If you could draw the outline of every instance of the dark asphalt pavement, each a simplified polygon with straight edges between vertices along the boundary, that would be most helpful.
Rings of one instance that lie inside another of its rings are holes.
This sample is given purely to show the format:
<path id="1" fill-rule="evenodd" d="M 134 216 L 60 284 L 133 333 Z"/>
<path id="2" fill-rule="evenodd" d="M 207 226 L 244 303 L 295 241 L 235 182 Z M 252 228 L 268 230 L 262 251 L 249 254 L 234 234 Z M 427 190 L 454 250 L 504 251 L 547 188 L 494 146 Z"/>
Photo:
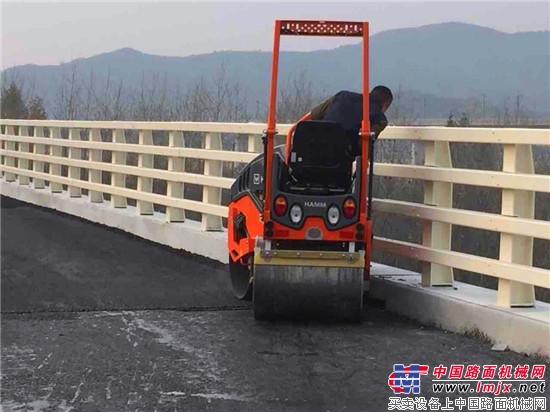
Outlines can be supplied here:
<path id="1" fill-rule="evenodd" d="M 366 321 L 360 325 L 341 324 L 256 322 L 249 307 L 233 298 L 224 265 L 159 246 L 118 231 L 8 199 L 2 198 L 1 220 L 2 408 L 6 411 L 385 411 L 392 392 L 386 383 L 395 363 L 417 363 L 430 365 L 431 369 L 440 364 L 532 364 L 540 362 L 515 353 L 490 351 L 491 344 L 428 327 L 390 314 L 377 306 L 366 306 Z M 422 397 L 431 398 L 430 377 L 422 377 Z"/>

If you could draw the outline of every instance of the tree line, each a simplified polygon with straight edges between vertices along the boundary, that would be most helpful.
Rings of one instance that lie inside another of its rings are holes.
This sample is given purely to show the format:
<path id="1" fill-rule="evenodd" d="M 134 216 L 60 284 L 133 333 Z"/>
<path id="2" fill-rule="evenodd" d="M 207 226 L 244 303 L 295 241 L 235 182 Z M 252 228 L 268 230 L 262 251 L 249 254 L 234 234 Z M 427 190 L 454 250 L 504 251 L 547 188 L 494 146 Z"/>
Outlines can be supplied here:
<path id="1" fill-rule="evenodd" d="M 14 82 L 11 83 L 2 87 L 1 92 L 1 97 L 0 108 L 1 118 L 10 119 L 35 119 L 42 120 L 47 118 L 42 98 L 38 96 L 34 96 L 27 98 L 23 97 L 22 87 Z"/>
<path id="2" fill-rule="evenodd" d="M 44 105 L 44 96 L 38 96 L 32 83 L 18 76 L 16 71 L 2 74 L 2 97 L 0 109 L 2 118 L 80 120 L 110 120 L 114 121 L 127 120 L 150 121 L 210 121 L 236 122 L 265 121 L 267 114 L 267 103 L 258 101 L 252 104 L 248 101 L 247 90 L 244 85 L 229 78 L 223 63 L 212 78 L 200 77 L 184 84 L 171 81 L 165 73 L 157 72 L 147 73 L 143 72 L 138 87 L 127 86 L 122 78 L 109 75 L 98 77 L 92 71 L 88 73 L 81 73 L 76 65 L 72 64 L 63 71 L 48 105 Z M 315 91 L 305 72 L 283 79 L 277 110 L 277 117 L 280 122 L 290 122 L 310 110 L 323 96 Z"/>
<path id="3" fill-rule="evenodd" d="M 143 72 L 138 86 L 125 85 L 124 78 L 107 75 L 98 76 L 92 71 L 85 73 L 74 62 L 64 68 L 47 103 L 43 100 L 47 96 L 37 96 L 35 85 L 27 79 L 21 78 L 16 70 L 2 73 L 2 118 L 49 118 L 65 120 L 128 120 L 161 121 L 259 121 L 265 121 L 267 112 L 266 100 L 250 102 L 246 85 L 228 78 L 226 66 L 222 63 L 212 78 L 199 77 L 186 83 L 176 82 L 163 72 Z M 485 126 L 526 127 L 537 122 L 524 105 L 522 95 L 505 98 L 498 102 L 483 94 L 457 107 L 451 108 L 445 125 L 454 127 Z M 278 98 L 277 117 L 279 122 L 293 122 L 329 95 L 326 91 L 316 90 L 305 71 L 282 80 Z M 392 124 L 401 126 L 426 125 L 434 121 L 425 117 L 435 103 L 432 97 L 404 90 L 400 83 L 393 91 L 394 101 L 388 113 Z"/>

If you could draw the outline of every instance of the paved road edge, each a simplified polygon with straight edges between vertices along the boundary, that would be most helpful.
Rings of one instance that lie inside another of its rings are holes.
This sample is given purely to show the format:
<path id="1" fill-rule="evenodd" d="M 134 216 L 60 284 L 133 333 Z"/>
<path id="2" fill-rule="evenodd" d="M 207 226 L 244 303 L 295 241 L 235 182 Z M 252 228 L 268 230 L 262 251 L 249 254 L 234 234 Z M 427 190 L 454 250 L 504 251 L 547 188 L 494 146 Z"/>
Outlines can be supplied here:
<path id="1" fill-rule="evenodd" d="M 228 258 L 225 232 L 205 232 L 200 229 L 200 222 L 188 220 L 178 223 L 167 223 L 164 214 L 156 213 L 152 215 L 139 215 L 135 207 L 119 208 L 114 208 L 110 202 L 92 203 L 87 196 L 77 197 L 70 197 L 67 191 L 51 194 L 49 188 L 41 189 L 34 189 L 29 186 L 20 186 L 17 182 L 11 183 L 0 181 L 0 193 L 5 196 L 36 205 L 48 208 L 121 230 L 154 242 L 200 255 L 222 262 L 227 263 Z M 214 242 L 216 247 L 212 247 Z"/>

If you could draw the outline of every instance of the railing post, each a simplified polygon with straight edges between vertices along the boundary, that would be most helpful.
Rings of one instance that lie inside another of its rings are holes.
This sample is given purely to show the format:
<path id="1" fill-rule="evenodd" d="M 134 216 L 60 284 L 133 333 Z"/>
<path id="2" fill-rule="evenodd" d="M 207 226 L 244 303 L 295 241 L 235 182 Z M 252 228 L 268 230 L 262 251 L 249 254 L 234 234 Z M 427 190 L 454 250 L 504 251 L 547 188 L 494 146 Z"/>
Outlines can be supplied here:
<path id="1" fill-rule="evenodd" d="M 111 173 L 111 185 L 115 187 L 126 188 L 126 175 L 118 173 Z M 112 163 L 119 165 L 126 165 L 127 159 L 127 152 L 113 151 L 112 156 Z M 126 197 L 115 195 L 111 196 L 111 202 L 114 208 L 127 208 L 127 202 Z M 124 134 L 124 130 L 116 129 L 112 131 L 112 141 L 115 143 L 126 143 L 126 139 Z"/>
<path id="2" fill-rule="evenodd" d="M 56 176 L 61 176 L 61 165 L 54 163 L 56 159 L 52 159 L 49 165 L 49 174 Z M 62 146 L 56 145 L 50 145 L 50 156 L 55 157 L 62 157 L 63 150 Z M 51 193 L 60 193 L 64 190 L 62 184 L 55 182 L 50 182 L 50 189 Z M 61 129 L 58 127 L 51 127 L 50 130 L 50 138 L 55 139 L 61 139 Z"/>
<path id="3" fill-rule="evenodd" d="M 6 126 L 2 125 L 0 125 L 0 134 L 5 135 L 6 133 Z M 0 163 L 1 165 L 5 165 L 5 156 L 6 155 L 2 154 L 0 156 Z M 6 150 L 5 140 L 1 140 L 0 143 L 0 147 L 2 150 Z M 0 178 L 4 176 L 5 174 L 6 173 L 2 170 L 0 173 Z"/>
<path id="4" fill-rule="evenodd" d="M 166 222 L 185 222 L 185 213 L 184 209 L 171 207 L 167 207 L 166 214 Z M 174 198 L 183 198 L 184 194 L 184 184 L 179 182 L 167 181 L 167 196 Z M 181 157 L 171 157 L 168 158 L 168 170 L 174 172 L 185 172 L 185 159 Z M 171 131 L 169 134 L 169 147 L 184 147 L 184 139 L 183 132 L 179 131 Z"/>
<path id="5" fill-rule="evenodd" d="M 201 222 L 203 231 L 219 231 L 223 230 L 221 217 L 205 214 L 203 212 Z M 203 202 L 212 204 L 221 205 L 221 189 L 216 187 L 211 187 L 203 186 Z M 222 150 L 221 133 L 205 133 L 205 149 L 216 150 Z M 204 160 L 204 175 L 221 176 L 222 174 L 222 162 L 217 160 Z"/>
<path id="6" fill-rule="evenodd" d="M 137 189 L 140 192 L 152 193 L 153 179 L 145 177 L 138 176 Z M 153 168 L 154 163 L 154 155 L 139 153 L 138 158 L 138 167 L 143 168 Z M 153 204 L 149 202 L 141 200 L 137 200 L 137 210 L 139 215 L 153 215 Z M 139 145 L 153 145 L 152 133 L 151 130 L 139 130 Z"/>
<path id="7" fill-rule="evenodd" d="M 89 169 L 89 182 L 101 184 L 101 170 Z M 97 149 L 90 149 L 89 152 L 89 160 L 95 162 L 102 162 L 102 151 Z M 89 196 L 89 201 L 99 203 L 103 202 L 103 193 L 96 191 L 90 191 Z M 91 129 L 89 137 L 91 142 L 102 142 L 100 129 Z"/>
<path id="8" fill-rule="evenodd" d="M 18 161 L 18 168 L 24 170 L 29 170 L 29 160 L 20 158 Z M 30 151 L 29 142 L 19 142 L 19 151 L 29 153 Z M 30 180 L 28 176 L 19 174 L 18 178 L 19 184 L 22 185 L 29 185 Z M 19 136 L 29 136 L 28 130 L 28 126 L 19 126 Z"/>
<path id="9" fill-rule="evenodd" d="M 34 144 L 33 154 L 46 155 L 46 149 L 45 145 L 41 144 Z M 33 163 L 33 171 L 41 173 L 44 173 L 45 168 L 44 167 L 44 162 L 34 160 Z M 33 178 L 33 184 L 35 189 L 45 189 L 45 182 L 43 179 Z M 45 137 L 44 128 L 41 126 L 34 126 L 34 137 L 38 137 L 43 138 Z"/>
<path id="10" fill-rule="evenodd" d="M 5 156 L 5 162 L 6 166 L 11 167 L 16 167 L 16 159 L 11 156 Z M 6 182 L 14 182 L 16 179 L 16 174 L 9 172 L 5 172 L 5 178 Z M 16 142 L 12 141 L 6 141 L 6 150 L 15 151 L 16 149 Z M 6 135 L 15 136 L 15 127 L 9 124 L 6 128 Z"/>
<path id="11" fill-rule="evenodd" d="M 74 167 L 70 166 L 68 169 L 68 176 L 70 179 L 79 180 L 81 179 L 80 171 L 80 167 Z M 79 148 L 69 147 L 69 158 L 81 160 L 81 154 L 82 150 Z M 81 197 L 82 193 L 80 187 L 73 186 L 69 186 L 69 193 L 70 197 Z M 80 130 L 72 128 L 69 131 L 69 140 L 75 141 L 80 140 Z"/>
<path id="12" fill-rule="evenodd" d="M 451 239 L 452 225 L 447 223 L 435 222 L 424 220 L 422 223 L 422 245 L 430 247 L 445 250 L 451 250 Z M 437 264 L 426 262 L 422 262 L 422 285 L 427 286 L 452 286 L 454 281 L 453 268 Z M 426 180 L 424 190 L 424 203 L 430 205 L 449 208 L 452 208 L 452 183 L 427 181 Z M 436 167 L 452 167 L 449 142 L 436 142 L 432 141 L 425 143 L 425 165 Z"/>
<path id="13" fill-rule="evenodd" d="M 260 135 L 256 135 L 252 134 L 248 136 L 248 152 L 257 153 L 261 153 L 263 150 L 263 145 L 262 140 Z"/>
<path id="14" fill-rule="evenodd" d="M 533 250 L 533 238 L 524 236 L 501 233 L 500 238 L 500 248 L 499 259 L 502 261 L 532 266 Z M 497 306 L 510 307 L 518 306 L 525 307 L 534 306 L 535 302 L 534 286 L 505 279 L 499 279 L 497 301 Z M 501 214 L 516 217 L 534 219 L 534 192 L 520 190 L 502 189 L 502 205 Z M 508 144 L 503 146 L 503 172 L 515 173 L 534 174 L 534 168 L 531 145 L 514 145 Z"/>

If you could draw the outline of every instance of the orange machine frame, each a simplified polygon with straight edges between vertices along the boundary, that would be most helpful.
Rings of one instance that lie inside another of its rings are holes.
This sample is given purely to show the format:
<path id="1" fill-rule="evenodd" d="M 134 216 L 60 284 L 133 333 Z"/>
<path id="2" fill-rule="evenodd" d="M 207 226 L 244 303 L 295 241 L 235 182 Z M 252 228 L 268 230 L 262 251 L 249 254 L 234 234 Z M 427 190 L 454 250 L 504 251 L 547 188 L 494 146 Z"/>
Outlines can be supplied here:
<path id="1" fill-rule="evenodd" d="M 360 190 L 359 221 L 369 227 L 367 223 L 367 183 L 366 172 L 368 168 L 369 148 L 368 141 L 370 133 L 369 109 L 369 22 L 316 21 L 276 20 L 275 25 L 272 64 L 269 108 L 266 135 L 264 195 L 263 222 L 271 221 L 272 187 L 272 166 L 274 150 L 274 141 L 276 133 L 276 110 L 280 39 L 281 35 L 329 36 L 334 37 L 362 37 L 363 67 L 362 77 L 363 111 L 360 134 L 362 140 L 361 149 L 361 168 L 362 172 Z M 286 149 L 289 150 L 290 132 L 287 136 Z M 310 114 L 306 114 L 301 120 L 306 120 Z M 366 239 L 370 244 L 370 236 Z"/>
<path id="2" fill-rule="evenodd" d="M 363 110 L 360 135 L 362 140 L 361 151 L 361 174 L 359 214 L 358 222 L 364 225 L 364 237 L 360 239 L 355 237 L 355 229 L 346 227 L 335 231 L 329 230 L 323 233 L 323 241 L 364 241 L 367 252 L 371 250 L 372 221 L 368 220 L 366 203 L 367 199 L 367 178 L 366 173 L 368 169 L 370 124 L 369 119 L 369 81 L 368 58 L 369 51 L 367 22 L 297 21 L 277 20 L 275 24 L 275 29 L 269 111 L 264 154 L 265 168 L 263 210 L 259 210 L 261 219 L 250 218 L 246 224 L 247 234 L 246 238 L 239 238 L 233 227 L 235 214 L 244 211 L 246 215 L 253 216 L 257 213 L 258 207 L 249 196 L 243 196 L 230 205 L 228 216 L 228 243 L 230 255 L 233 261 L 240 261 L 253 250 L 256 238 L 261 235 L 266 239 L 305 239 L 307 230 L 312 226 L 325 227 L 323 220 L 318 217 L 309 217 L 301 229 L 292 229 L 271 220 L 273 159 L 274 149 L 274 140 L 276 133 L 276 120 L 275 116 L 280 35 L 338 36 L 363 37 Z M 287 135 L 285 158 L 288 158 L 294 126 L 289 131 Z M 271 222 L 272 235 L 267 237 L 265 222 Z M 366 270 L 370 265 L 370 252 L 365 255 Z M 310 119 L 310 112 L 302 117 L 300 121 Z"/>

